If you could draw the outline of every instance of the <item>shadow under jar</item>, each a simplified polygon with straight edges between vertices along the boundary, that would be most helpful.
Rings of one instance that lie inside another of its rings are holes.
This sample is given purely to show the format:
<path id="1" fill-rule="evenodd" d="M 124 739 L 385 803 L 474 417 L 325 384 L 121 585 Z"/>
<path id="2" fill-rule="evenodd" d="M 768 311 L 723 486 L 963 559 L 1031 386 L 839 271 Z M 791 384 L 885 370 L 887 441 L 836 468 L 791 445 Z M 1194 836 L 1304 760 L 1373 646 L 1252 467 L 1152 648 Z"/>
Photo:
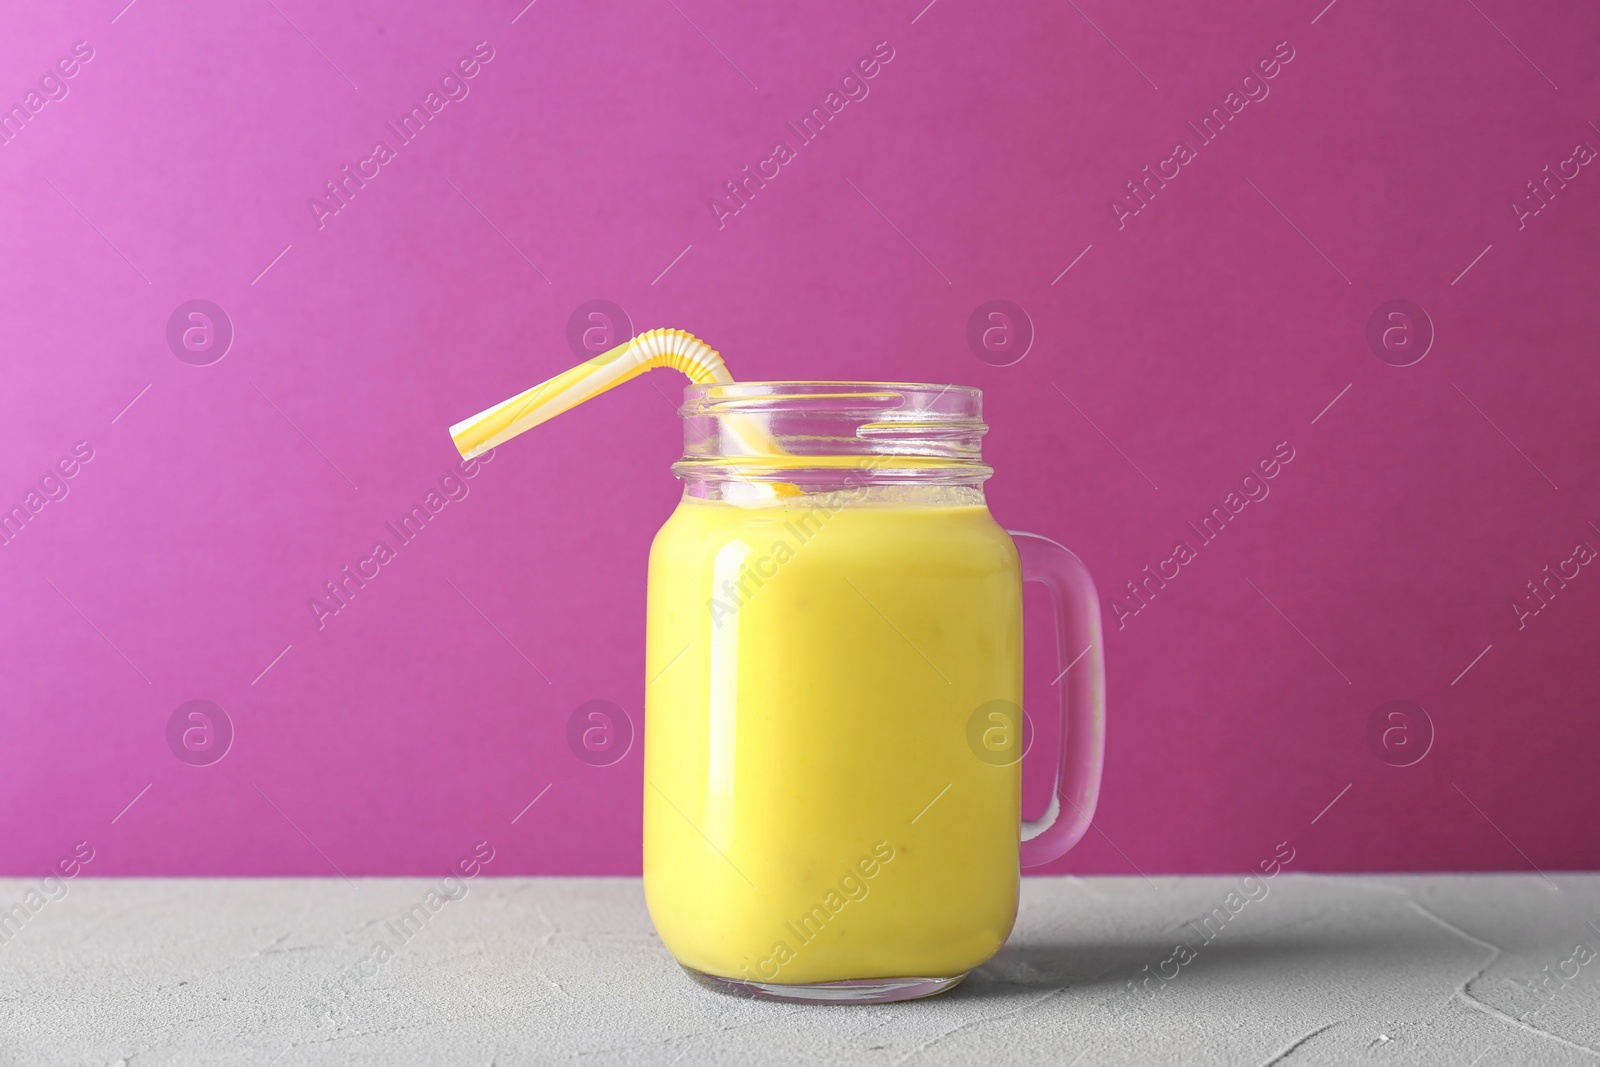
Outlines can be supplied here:
<path id="1" fill-rule="evenodd" d="M 1020 867 L 1048 862 L 1071 848 L 1088 828 L 1098 791 L 1103 740 L 1103 669 L 1097 600 L 1087 571 L 1073 554 L 1043 536 L 1007 532 L 988 513 L 983 491 L 981 392 L 958 386 L 817 381 L 694 385 L 686 391 L 682 501 L 654 539 L 649 562 L 644 814 L 644 885 L 651 916 L 666 946 L 695 979 L 727 991 L 780 1000 L 865 1002 L 909 999 L 948 990 L 1000 948 L 1016 917 Z M 1057 673 L 1078 657 L 1061 680 L 1062 745 L 1051 804 L 1039 821 L 1021 820 L 1023 582 L 1040 580 L 1055 596 Z"/>

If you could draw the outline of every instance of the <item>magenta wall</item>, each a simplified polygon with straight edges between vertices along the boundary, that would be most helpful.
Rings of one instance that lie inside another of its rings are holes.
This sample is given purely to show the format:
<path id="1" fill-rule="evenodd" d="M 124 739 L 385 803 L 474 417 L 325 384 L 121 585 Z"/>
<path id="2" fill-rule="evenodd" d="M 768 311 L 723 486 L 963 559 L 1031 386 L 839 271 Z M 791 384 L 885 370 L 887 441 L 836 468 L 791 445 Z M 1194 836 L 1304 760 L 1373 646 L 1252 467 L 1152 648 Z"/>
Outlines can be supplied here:
<path id="1" fill-rule="evenodd" d="M 0 872 L 31 875 L 91 842 L 90 874 L 433 873 L 491 840 L 496 874 L 637 872 L 641 753 L 581 761 L 566 741 L 573 709 L 598 699 L 641 717 L 645 550 L 676 498 L 677 380 L 652 376 L 502 449 L 469 479 L 455 477 L 446 426 L 574 362 L 568 319 L 587 300 L 611 300 L 639 327 L 678 325 L 708 338 L 743 378 L 843 377 L 965 382 L 986 391 L 995 514 L 1076 548 L 1102 584 L 1111 706 L 1105 793 L 1097 828 L 1060 870 L 1151 873 L 1249 868 L 1287 839 L 1300 869 L 1546 869 L 1600 866 L 1595 758 L 1600 622 L 1600 432 L 1595 359 L 1600 226 L 1599 11 L 1582 4 L 1289 0 L 1165 5 L 827 2 L 776 6 L 702 0 L 440 4 L 79 0 L 8 7 L 0 36 L 0 103 L 18 105 L 1 148 L 0 506 L 22 508 L 0 550 L 4 746 L 0 751 Z M 439 514 L 321 628 L 307 603 L 444 480 Z M 881 59 L 812 144 L 788 130 L 877 47 Z M 782 138 L 794 154 L 736 213 L 709 204 Z M 991 299 L 1022 308 L 1009 350 L 968 344 L 969 318 Z M 410 144 L 386 128 L 433 90 L 439 110 Z M 191 699 L 220 707 L 210 738 L 168 726 Z M 341 207 L 323 188 L 347 166 L 368 176 Z M 212 301 L 212 333 L 183 334 L 192 300 Z M 1216 507 L 1229 519 L 1213 542 L 1190 528 Z M 1292 455 L 1271 480 L 1243 480 L 1276 451 Z M 1196 129 L 1214 107 L 1226 118 L 1212 141 Z"/>

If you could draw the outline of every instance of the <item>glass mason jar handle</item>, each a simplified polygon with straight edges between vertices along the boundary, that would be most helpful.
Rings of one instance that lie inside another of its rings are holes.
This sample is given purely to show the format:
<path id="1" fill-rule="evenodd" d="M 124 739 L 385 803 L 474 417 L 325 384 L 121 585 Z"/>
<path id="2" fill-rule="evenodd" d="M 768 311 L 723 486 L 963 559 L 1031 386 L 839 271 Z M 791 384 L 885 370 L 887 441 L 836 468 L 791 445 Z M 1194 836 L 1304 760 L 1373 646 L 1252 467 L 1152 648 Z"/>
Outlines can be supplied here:
<path id="1" fill-rule="evenodd" d="M 1057 661 L 1060 665 L 1060 744 L 1050 805 L 1039 819 L 1022 821 L 1020 865 L 1025 868 L 1042 865 L 1062 856 L 1079 842 L 1092 822 L 1101 780 L 1104 743 L 1104 666 L 1101 617 L 1095 585 L 1083 561 L 1062 545 L 1036 534 L 1008 530 L 1019 551 L 1023 581 L 1040 581 L 1051 593 L 1056 613 Z"/>

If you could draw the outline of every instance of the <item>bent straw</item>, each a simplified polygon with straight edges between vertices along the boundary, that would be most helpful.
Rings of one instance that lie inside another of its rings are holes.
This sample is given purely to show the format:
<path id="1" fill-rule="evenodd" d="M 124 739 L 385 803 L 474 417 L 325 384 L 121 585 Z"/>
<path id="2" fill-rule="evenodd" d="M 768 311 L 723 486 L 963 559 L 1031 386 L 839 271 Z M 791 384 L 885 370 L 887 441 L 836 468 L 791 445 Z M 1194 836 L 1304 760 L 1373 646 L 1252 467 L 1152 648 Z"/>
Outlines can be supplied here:
<path id="1" fill-rule="evenodd" d="M 679 370 L 696 384 L 734 382 L 718 352 L 691 334 L 674 328 L 649 330 L 612 349 L 449 428 L 453 441 L 463 458 L 470 459 L 618 385 L 660 366 Z M 730 413 L 719 420 L 724 438 L 744 454 L 774 456 L 784 453 L 755 417 Z M 801 495 L 802 490 L 791 484 L 755 482 L 745 489 L 751 499 L 762 500 Z"/>
<path id="2" fill-rule="evenodd" d="M 453 440 L 462 457 L 470 459 L 610 389 L 657 367 L 669 367 L 680 371 L 697 384 L 734 382 L 718 352 L 693 335 L 677 329 L 654 329 L 638 335 L 616 347 L 449 428 Z M 758 453 L 775 451 L 762 436 L 740 442 Z"/>

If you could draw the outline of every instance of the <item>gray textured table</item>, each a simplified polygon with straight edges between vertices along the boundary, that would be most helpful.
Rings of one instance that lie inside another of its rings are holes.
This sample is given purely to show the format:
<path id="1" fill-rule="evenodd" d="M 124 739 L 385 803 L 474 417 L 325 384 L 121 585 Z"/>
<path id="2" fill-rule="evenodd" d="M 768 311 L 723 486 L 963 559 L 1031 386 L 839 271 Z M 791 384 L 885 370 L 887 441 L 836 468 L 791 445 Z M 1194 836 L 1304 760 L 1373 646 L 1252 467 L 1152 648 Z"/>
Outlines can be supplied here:
<path id="1" fill-rule="evenodd" d="M 866 1007 L 798 1006 L 741 1000 L 700 989 L 677 969 L 652 931 L 636 879 L 479 879 L 407 938 L 390 925 L 439 884 L 428 880 L 76 880 L 65 896 L 40 906 L 0 947 L 0 1057 L 8 1064 L 267 1064 L 777 1063 L 1322 1064 L 1338 1063 L 1476 1065 L 1600 1061 L 1600 875 L 1401 877 L 1281 876 L 1233 914 L 1184 964 L 1173 959 L 1174 944 L 1240 886 L 1236 878 L 1026 880 L 1018 928 L 1003 953 L 950 995 L 924 1002 Z M 22 902 L 35 882 L 0 881 L 0 908 Z"/>

